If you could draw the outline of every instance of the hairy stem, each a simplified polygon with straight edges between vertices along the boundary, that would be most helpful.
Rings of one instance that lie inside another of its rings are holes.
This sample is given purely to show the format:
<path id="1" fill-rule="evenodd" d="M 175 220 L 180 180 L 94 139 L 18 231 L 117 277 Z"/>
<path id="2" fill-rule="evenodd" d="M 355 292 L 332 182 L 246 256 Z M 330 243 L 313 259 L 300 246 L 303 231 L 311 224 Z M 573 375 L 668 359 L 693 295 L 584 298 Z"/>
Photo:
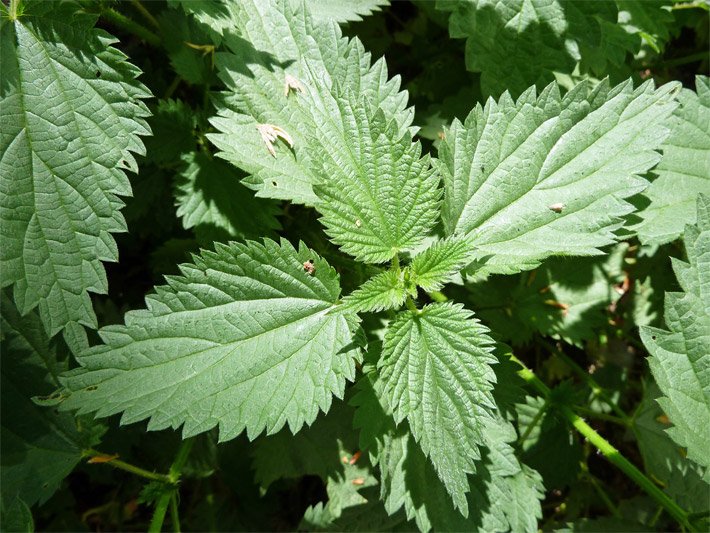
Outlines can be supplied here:
<path id="1" fill-rule="evenodd" d="M 162 529 L 163 522 L 168 508 L 171 505 L 171 515 L 174 529 L 176 521 L 179 529 L 179 517 L 177 503 L 177 488 L 182 470 L 187 459 L 195 439 L 188 439 L 183 441 L 169 470 L 168 479 L 172 487 L 168 488 L 162 493 L 157 502 L 149 528 L 149 533 L 159 533 Z M 174 509 L 170 501 L 175 498 Z"/>
<path id="2" fill-rule="evenodd" d="M 135 35 L 153 46 L 161 46 L 161 40 L 156 34 L 110 7 L 106 7 L 101 10 L 101 16 L 114 25 L 126 31 Z"/>
<path id="3" fill-rule="evenodd" d="M 597 448 L 607 460 L 616 466 L 642 489 L 653 498 L 686 530 L 695 531 L 688 518 L 688 513 L 671 499 L 603 437 L 591 427 L 569 407 L 560 404 L 558 408 L 563 415 L 587 441 Z M 521 366 L 518 375 L 545 397 L 549 399 L 550 389 L 526 365 L 512 354 L 510 358 Z"/>
<path id="4" fill-rule="evenodd" d="M 167 483 L 171 483 L 169 476 L 149 471 L 116 458 L 108 454 L 103 453 L 93 449 L 87 449 L 82 452 L 82 456 L 95 459 L 91 462 L 98 463 L 104 463 L 115 468 L 123 470 L 147 479 Z"/>
<path id="5" fill-rule="evenodd" d="M 178 504 L 177 491 L 173 491 L 171 495 L 170 500 L 170 510 L 173 532 L 176 533 L 180 533 L 181 531 L 179 515 L 178 508 Z"/>
<path id="6" fill-rule="evenodd" d="M 160 30 L 160 26 L 157 20 L 147 9 L 139 0 L 131 0 L 132 4 L 136 9 L 155 29 Z"/>

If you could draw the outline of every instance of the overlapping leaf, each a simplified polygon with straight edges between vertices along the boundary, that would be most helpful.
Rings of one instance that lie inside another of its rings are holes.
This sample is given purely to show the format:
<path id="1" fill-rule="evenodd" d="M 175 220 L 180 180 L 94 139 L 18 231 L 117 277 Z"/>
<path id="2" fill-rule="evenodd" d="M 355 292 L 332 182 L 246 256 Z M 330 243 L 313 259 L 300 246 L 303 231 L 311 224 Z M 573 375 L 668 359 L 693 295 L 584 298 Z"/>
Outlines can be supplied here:
<path id="1" fill-rule="evenodd" d="M 118 196 L 132 194 L 124 169 L 138 170 L 131 152 L 144 153 L 144 148 L 138 136 L 150 133 L 144 118 L 149 114 L 141 99 L 151 95 L 136 79 L 139 70 L 126 61 L 124 55 L 110 45 L 116 40 L 102 30 L 93 29 L 93 18 L 73 13 L 70 6 L 49 2 L 26 2 L 22 16 L 10 20 L 3 5 L 1 45 L 3 80 L 0 86 L 4 124 L 0 140 L 0 219 L 2 223 L 2 254 L 3 286 L 14 285 L 14 299 L 22 315 L 37 307 L 48 334 L 54 335 L 72 320 L 94 328 L 96 323 L 88 292 L 106 293 L 107 281 L 101 261 L 116 261 L 117 249 L 111 233 L 127 230 L 120 209 L 123 205 Z"/>
<path id="2" fill-rule="evenodd" d="M 319 411 L 328 411 L 333 394 L 342 397 L 346 379 L 353 379 L 359 350 L 353 334 L 357 319 L 350 312 L 332 312 L 340 291 L 338 274 L 322 259 L 302 244 L 297 251 L 287 242 L 265 241 L 263 245 L 257 243 L 217 245 L 215 252 L 203 252 L 192 264 L 181 265 L 182 275 L 168 278 L 168 285 L 156 288 L 156 294 L 146 298 L 148 309 L 127 313 L 125 326 L 110 326 L 100 331 L 103 342 L 78 358 L 82 367 L 64 376 L 64 384 L 72 393 L 63 406 L 103 416 L 123 412 L 123 424 L 150 418 L 149 430 L 183 426 L 183 436 L 190 436 L 220 425 L 220 441 L 236 437 L 244 428 L 251 439 L 265 429 L 272 434 L 288 424 L 293 433 L 313 422 Z"/>
<path id="3" fill-rule="evenodd" d="M 671 133 L 662 146 L 663 157 L 654 171 L 658 176 L 644 194 L 651 203 L 638 215 L 643 219 L 635 228 L 641 241 L 646 244 L 662 244 L 676 239 L 681 235 L 686 224 L 694 224 L 696 211 L 695 206 L 697 195 L 701 193 L 710 194 L 710 78 L 699 75 L 696 79 L 696 92 L 684 88 L 679 95 L 680 105 L 670 121 Z"/>
<path id="4" fill-rule="evenodd" d="M 621 244 L 610 251 L 609 257 L 591 258 L 551 258 L 535 271 L 514 276 L 492 276 L 485 281 L 465 284 L 470 294 L 471 307 L 481 319 L 503 338 L 516 346 L 529 342 L 536 332 L 561 338 L 572 344 L 582 345 L 584 341 L 594 339 L 598 330 L 606 324 L 609 318 L 607 308 L 622 297 L 617 289 L 624 279 L 623 260 L 627 245 Z"/>
<path id="5" fill-rule="evenodd" d="M 449 281 L 469 262 L 471 253 L 471 245 L 464 239 L 455 237 L 438 241 L 428 248 L 415 256 L 410 267 L 413 282 L 428 292 L 439 290 Z"/>
<path id="6" fill-rule="evenodd" d="M 210 135 L 210 139 L 221 151 L 219 155 L 252 175 L 246 181 L 261 196 L 312 204 L 318 201 L 312 186 L 317 182 L 312 157 L 320 152 L 323 146 L 349 146 L 354 140 L 346 116 L 341 115 L 336 95 L 349 92 L 357 102 L 366 97 L 375 109 L 381 109 L 387 123 L 393 120 L 401 137 L 410 125 L 413 113 L 408 109 L 406 93 L 399 92 L 399 78 L 388 80 L 386 66 L 382 59 L 371 66 L 370 57 L 357 39 L 345 39 L 335 21 L 316 21 L 301 7 L 293 10 L 288 0 L 250 0 L 223 5 L 216 15 L 213 8 L 211 17 L 228 18 L 232 23 L 224 42 L 230 53 L 217 54 L 216 64 L 227 89 L 217 103 L 219 115 L 211 121 L 220 133 Z M 272 156 L 258 128 L 261 124 L 280 127 L 294 143 L 292 147 L 280 140 L 274 143 Z M 330 156 L 349 160 L 351 154 L 339 150 Z"/>
<path id="7" fill-rule="evenodd" d="M 362 99 L 356 100 L 351 92 L 337 99 L 338 111 L 319 116 L 319 121 L 328 122 L 328 115 L 340 115 L 344 126 L 344 138 L 335 134 L 322 142 L 322 148 L 313 157 L 313 163 L 318 181 L 314 188 L 319 200 L 315 206 L 323 215 L 321 220 L 333 242 L 361 261 L 377 263 L 387 261 L 399 252 L 413 249 L 422 242 L 437 220 L 440 192 L 438 188 L 439 179 L 430 167 L 429 155 L 421 158 L 421 144 L 412 142 L 410 133 L 400 133 L 394 121 L 388 119 L 381 109 L 375 109 Z"/>
<path id="8" fill-rule="evenodd" d="M 617 8 L 613 1 L 578 2 L 571 0 L 439 0 L 437 7 L 451 11 L 449 26 L 451 37 L 466 38 L 466 65 L 469 70 L 481 73 L 481 84 L 484 92 L 496 97 L 506 90 L 517 96 L 531 85 L 536 85 L 540 88 L 553 80 L 556 72 L 571 73 L 585 52 L 595 55 L 597 61 L 613 60 L 618 64 L 623 62 L 626 52 L 638 47 L 623 28 L 617 26 Z M 600 48 L 604 49 L 604 54 L 594 54 Z"/>
<path id="9" fill-rule="evenodd" d="M 472 313 L 461 306 L 450 304 L 431 304 L 417 312 L 409 311 L 400 313 L 389 325 L 385 335 L 379 367 L 383 384 L 383 395 L 391 406 L 396 421 L 408 420 L 412 433 L 426 455 L 430 457 L 440 478 L 453 498 L 456 506 L 466 515 L 467 507 L 465 494 L 468 490 L 467 474 L 475 472 L 475 461 L 481 458 L 478 447 L 483 443 L 482 430 L 483 420 L 490 415 L 489 410 L 494 407 L 491 390 L 495 377 L 490 364 L 496 360 L 491 354 L 492 341 L 487 334 L 488 330 L 472 318 Z"/>
<path id="10" fill-rule="evenodd" d="M 405 286 L 402 274 L 392 270 L 388 270 L 377 275 L 370 279 L 352 293 L 343 299 L 343 303 L 349 308 L 359 312 L 375 312 L 390 309 L 395 309 L 400 307 L 405 301 L 408 295 L 416 294 Z"/>
<path id="11" fill-rule="evenodd" d="M 213 159 L 203 153 L 193 153 L 184 155 L 183 160 L 186 166 L 180 172 L 176 186 L 177 215 L 182 217 L 183 225 L 186 229 L 194 228 L 199 232 L 223 233 L 230 237 L 256 238 L 273 234 L 274 230 L 281 229 L 276 216 L 279 212 L 278 207 L 273 201 L 255 197 L 252 191 L 243 186 L 240 182 L 241 175 L 232 167 L 223 161 Z"/>
<path id="12" fill-rule="evenodd" d="M 687 449 L 688 458 L 706 468 L 710 467 L 710 458 L 707 453 L 707 444 L 710 440 L 710 348 L 710 198 L 701 195 L 697 202 L 697 222 L 695 226 L 686 226 L 684 240 L 688 262 L 674 261 L 673 266 L 683 292 L 665 294 L 665 319 L 667 330 L 649 327 L 641 327 L 641 337 L 650 354 L 648 361 L 653 375 L 663 395 L 658 401 L 673 425 L 667 432 L 675 442 Z"/>
<path id="13" fill-rule="evenodd" d="M 31 397 L 50 395 L 58 388 L 57 375 L 65 366 L 57 361 L 56 350 L 52 347 L 35 310 L 22 318 L 7 296 L 3 292 L 0 296 L 3 340 L 1 348 L 2 358 L 1 390 L 2 410 L 2 441 L 0 479 L 3 501 L 18 497 L 28 505 L 46 501 L 59 487 L 62 481 L 80 461 L 82 449 L 90 444 L 86 437 L 80 433 L 75 418 L 68 413 L 57 413 L 54 408 L 40 407 L 32 401 Z"/>
<path id="14" fill-rule="evenodd" d="M 372 457 L 377 458 L 381 474 L 381 496 L 389 513 L 394 514 L 403 508 L 408 519 L 414 519 L 420 531 L 537 531 L 537 520 L 541 515 L 540 500 L 542 496 L 540 479 L 537 474 L 519 463 L 509 443 L 514 441 L 516 436 L 513 426 L 499 418 L 487 418 L 481 427 L 483 437 L 481 459 L 476 464 L 476 474 L 469 477 L 471 491 L 468 496 L 468 518 L 455 509 L 445 487 L 434 468 L 415 441 L 405 422 L 395 429 L 393 420 L 388 413 L 387 399 L 381 396 L 382 383 L 370 374 L 358 383 L 359 392 L 352 401 L 357 405 L 356 426 L 361 427 L 361 446 L 368 446 Z"/>
<path id="15" fill-rule="evenodd" d="M 443 177 L 445 191 L 442 217 L 447 234 L 467 235 L 475 245 L 475 258 L 482 267 L 481 273 L 511 273 L 532 268 L 551 255 L 599 255 L 599 248 L 615 241 L 614 231 L 622 225 L 621 217 L 634 209 L 624 199 L 644 189 L 648 183 L 640 176 L 660 160 L 659 147 L 668 134 L 667 121 L 675 106 L 674 97 L 680 86 L 672 83 L 656 89 L 648 82 L 634 90 L 630 81 L 612 88 L 603 82 L 591 90 L 585 81 L 561 97 L 556 86 L 550 85 L 538 96 L 532 87 L 515 102 L 506 94 L 497 102 L 489 100 L 484 107 L 477 106 L 463 124 L 455 120 L 439 147 L 439 167 Z"/>

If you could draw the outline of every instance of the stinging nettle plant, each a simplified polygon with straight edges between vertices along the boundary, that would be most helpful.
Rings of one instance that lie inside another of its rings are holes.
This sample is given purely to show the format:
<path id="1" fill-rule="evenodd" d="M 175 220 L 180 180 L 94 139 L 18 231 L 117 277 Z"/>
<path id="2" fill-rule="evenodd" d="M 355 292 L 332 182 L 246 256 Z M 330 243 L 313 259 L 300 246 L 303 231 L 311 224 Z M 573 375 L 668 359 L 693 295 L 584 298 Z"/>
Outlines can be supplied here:
<path id="1" fill-rule="evenodd" d="M 99 15 L 150 44 L 164 46 L 178 76 L 205 93 L 199 114 L 182 101 L 165 98 L 155 107 L 152 142 L 145 99 L 152 95 L 112 36 L 95 26 L 94 3 L 13 2 L 2 8 L 2 204 L 3 456 L 31 447 L 24 419 L 52 428 L 45 437 L 56 456 L 36 455 L 2 466 L 3 506 L 6 517 L 26 518 L 27 507 L 47 500 L 83 456 L 109 463 L 151 480 L 140 496 L 156 506 L 150 527 L 158 531 L 170 506 L 173 524 L 178 516 L 177 484 L 205 433 L 224 443 L 244 434 L 252 442 L 256 480 L 265 489 L 276 479 L 316 474 L 326 479 L 327 501 L 307 507 L 301 529 L 381 529 L 537 531 L 548 480 L 531 466 L 526 441 L 552 406 L 562 427 L 575 430 L 635 483 L 684 530 L 700 529 L 703 511 L 669 495 L 581 418 L 572 393 L 545 385 L 501 340 L 514 340 L 477 311 L 482 283 L 520 279 L 523 292 L 555 256 L 592 258 L 624 255 L 623 238 L 659 246 L 682 236 L 688 259 L 672 264 L 683 292 L 667 295 L 664 330 L 647 321 L 641 331 L 661 407 L 671 421 L 665 446 L 688 449 L 684 468 L 706 485 L 710 385 L 709 294 L 710 211 L 707 167 L 710 81 L 699 75 L 694 92 L 677 82 L 664 84 L 583 80 L 563 90 L 556 81 L 489 98 L 443 129 L 435 150 L 424 149 L 399 77 L 389 75 L 384 59 L 373 62 L 359 39 L 345 37 L 337 23 L 362 17 L 384 2 L 341 3 L 249 0 L 214 2 L 168 1 L 156 26 L 181 24 L 185 35 L 175 47 L 110 6 L 99 6 Z M 194 229 L 203 248 L 145 297 L 145 309 L 126 311 L 123 323 L 100 327 L 89 293 L 105 294 L 110 289 L 102 262 L 120 260 L 112 234 L 129 230 L 121 211 L 140 161 L 176 174 L 174 205 L 185 229 Z M 97 419 L 120 414 L 120 425 L 147 421 L 147 431 L 180 430 L 183 441 L 167 474 L 157 474 L 95 451 L 105 427 Z M 279 237 L 283 200 L 301 213 L 316 212 L 325 236 L 313 228 Z M 441 6 L 458 29 L 472 13 L 444 1 Z M 483 55 L 486 35 L 460 33 Z M 558 305 L 564 321 L 570 306 L 541 295 L 543 308 Z M 496 90 L 485 61 L 481 55 L 482 86 Z M 673 192 L 675 172 L 696 180 Z M 27 473 L 44 462 L 53 465 L 37 480 Z M 578 345 L 581 338 L 564 328 L 559 338 Z M 644 190 L 650 206 L 631 217 Z M 558 275 L 551 266 L 549 283 L 534 293 L 544 295 Z M 672 205 L 674 194 L 684 198 L 687 210 Z M 580 55 L 592 45 L 580 38 Z M 337 465 L 325 460 L 334 448 Z"/>

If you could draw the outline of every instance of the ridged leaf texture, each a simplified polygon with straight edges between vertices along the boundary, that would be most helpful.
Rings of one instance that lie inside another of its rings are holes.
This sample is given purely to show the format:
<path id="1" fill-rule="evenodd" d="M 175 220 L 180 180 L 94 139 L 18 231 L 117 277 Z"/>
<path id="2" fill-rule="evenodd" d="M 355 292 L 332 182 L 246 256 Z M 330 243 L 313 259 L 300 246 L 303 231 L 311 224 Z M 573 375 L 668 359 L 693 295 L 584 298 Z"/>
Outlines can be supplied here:
<path id="1" fill-rule="evenodd" d="M 467 507 L 465 494 L 468 490 L 467 474 L 475 472 L 475 461 L 481 458 L 478 446 L 483 442 L 481 426 L 494 407 L 491 391 L 495 376 L 490 365 L 496 360 L 491 354 L 493 341 L 487 335 L 488 330 L 472 318 L 472 313 L 458 304 L 430 304 L 417 312 L 411 311 L 402 312 L 389 324 L 384 337 L 382 355 L 378 366 L 383 384 L 383 396 L 391 407 L 396 421 L 408 420 L 413 435 L 433 464 L 457 507 L 466 515 Z"/>
<path id="2" fill-rule="evenodd" d="M 367 16 L 389 5 L 390 0 L 307 0 L 305 3 L 315 19 L 326 21 L 335 21 L 342 24 L 348 22 L 361 21 L 363 17 Z M 293 7 L 296 8 L 304 1 L 302 0 L 290 0 Z"/>
<path id="3" fill-rule="evenodd" d="M 428 248 L 416 255 L 412 261 L 410 268 L 413 282 L 428 292 L 440 290 L 448 282 L 471 260 L 471 245 L 464 238 L 453 237 L 438 241 Z"/>
<path id="4" fill-rule="evenodd" d="M 409 128 L 413 114 L 407 107 L 407 94 L 399 91 L 399 77 L 389 80 L 384 59 L 372 64 L 359 39 L 344 39 L 336 21 L 316 21 L 303 6 L 293 9 L 289 0 L 249 0 L 227 4 L 210 18 L 228 21 L 232 33 L 223 39 L 229 52 L 217 54 L 216 61 L 220 77 L 228 89 L 217 101 L 218 116 L 211 121 L 219 133 L 209 135 L 210 140 L 220 149 L 219 155 L 249 173 L 246 183 L 257 191 L 258 195 L 312 205 L 318 201 L 312 186 L 317 182 L 312 157 L 332 143 L 348 147 L 353 133 L 338 106 L 337 95 L 350 92 L 355 100 L 366 98 L 375 109 L 381 108 L 388 123 L 394 120 L 401 135 Z M 256 126 L 265 124 L 277 126 L 287 133 L 294 144 L 291 148 L 283 139 L 273 142 L 273 156 Z M 347 158 L 350 154 L 339 150 L 333 157 Z"/>
<path id="5" fill-rule="evenodd" d="M 150 133 L 144 118 L 150 114 L 140 99 L 150 97 L 148 90 L 136 80 L 139 70 L 128 62 L 123 54 L 110 45 L 117 41 L 104 31 L 93 28 L 93 18 L 74 13 L 70 7 L 51 2 L 26 2 L 22 16 L 11 21 L 4 6 L 0 39 L 4 81 L 0 87 L 4 124 L 0 138 L 0 219 L 2 223 L 2 286 L 14 285 L 14 299 L 22 315 L 37 307 L 48 334 L 55 335 L 72 320 L 90 327 L 97 327 L 88 292 L 107 293 L 107 280 L 101 261 L 116 261 L 118 252 L 111 233 L 126 231 L 119 196 L 131 195 L 131 187 L 123 169 L 138 170 L 132 152 L 143 154 L 145 149 L 138 136 Z"/>
<path id="6" fill-rule="evenodd" d="M 365 262 L 380 263 L 390 259 L 399 252 L 413 249 L 422 242 L 437 220 L 440 193 L 438 177 L 430 166 L 429 156 L 421 157 L 421 144 L 413 143 L 409 132 L 401 133 L 393 120 L 388 120 L 382 109 L 375 109 L 362 99 L 356 100 L 351 92 L 337 99 L 338 112 L 344 125 L 344 137 L 334 134 L 323 141 L 322 147 L 313 157 L 318 181 L 314 188 L 319 200 L 315 205 L 323 215 L 321 220 L 329 237 L 346 252 Z M 319 120 L 328 124 L 329 117 L 325 114 Z"/>
<path id="7" fill-rule="evenodd" d="M 71 395 L 62 406 L 103 416 L 123 412 L 122 424 L 150 418 L 149 431 L 183 425 L 184 438 L 219 426 L 221 442 L 235 437 L 245 429 L 252 440 L 264 430 L 274 434 L 287 423 L 294 434 L 305 424 L 311 424 L 319 412 L 329 410 L 333 394 L 342 398 L 346 380 L 353 380 L 359 349 L 352 333 L 358 328 L 355 315 L 344 312 L 331 312 L 339 296 L 339 277 L 327 262 L 303 245 L 297 250 L 286 241 L 217 245 L 215 252 L 204 252 L 190 264 L 181 265 L 182 276 L 167 277 L 168 285 L 157 287 L 155 294 L 146 298 L 148 309 L 126 313 L 126 325 L 110 326 L 99 331 L 104 343 L 77 358 L 82 367 L 66 375 L 63 380 Z"/>
<path id="8" fill-rule="evenodd" d="M 710 335 L 710 198 L 702 194 L 697 201 L 697 222 L 695 226 L 687 226 L 683 237 L 688 263 L 674 259 L 673 266 L 683 292 L 665 293 L 665 319 L 667 330 L 650 327 L 641 327 L 641 337 L 650 354 L 648 360 L 651 371 L 663 395 L 657 400 L 673 425 L 667 431 L 675 442 L 686 448 L 688 458 L 706 468 L 710 467 L 710 457 L 706 451 L 710 438 Z"/>
<path id="9" fill-rule="evenodd" d="M 406 286 L 403 277 L 403 273 L 388 270 L 371 278 L 352 293 L 343 299 L 343 304 L 348 308 L 358 312 L 374 312 L 398 308 L 403 305 L 408 295 L 413 297 L 417 293 Z"/>
<path id="10" fill-rule="evenodd" d="M 639 215 L 643 220 L 636 228 L 640 241 L 645 244 L 664 244 L 680 237 L 686 224 L 693 224 L 695 220 L 697 195 L 701 193 L 710 194 L 710 78 L 700 75 L 696 79 L 696 92 L 684 88 L 679 95 L 680 104 L 670 121 L 671 134 L 661 147 L 664 156 L 654 171 L 658 176 L 644 193 L 650 203 Z"/>
<path id="11" fill-rule="evenodd" d="M 611 89 L 605 81 L 592 88 L 584 81 L 561 98 L 556 85 L 550 85 L 538 96 L 532 87 L 515 102 L 505 93 L 498 102 L 489 100 L 484 107 L 477 105 L 464 122 L 454 121 L 439 149 L 439 166 L 444 182 L 442 217 L 447 234 L 467 235 L 475 245 L 475 256 L 482 273 L 512 273 L 533 268 L 550 255 L 600 255 L 599 248 L 616 241 L 614 231 L 623 225 L 622 217 L 635 209 L 624 199 L 643 190 L 648 182 L 641 176 L 662 158 L 657 150 L 668 135 L 667 121 L 674 108 L 678 84 L 669 84 L 657 89 L 648 81 L 635 90 L 630 80 Z"/>
<path id="12" fill-rule="evenodd" d="M 413 520 L 421 531 L 537 531 L 537 518 L 541 516 L 540 500 L 543 495 L 539 475 L 519 462 L 510 443 L 515 441 L 516 435 L 513 426 L 499 417 L 486 418 L 482 426 L 481 459 L 476 462 L 476 474 L 469 477 L 470 491 L 467 497 L 469 511 L 467 518 L 454 508 L 450 497 L 435 469 L 417 444 L 405 422 L 395 427 L 386 398 L 382 397 L 382 382 L 373 374 L 368 374 L 357 383 L 358 392 L 351 402 L 356 406 L 355 426 L 361 429 L 361 446 L 369 450 L 370 456 L 376 459 L 380 470 L 380 496 L 388 513 L 393 515 L 401 510 L 405 511 L 407 519 Z"/>

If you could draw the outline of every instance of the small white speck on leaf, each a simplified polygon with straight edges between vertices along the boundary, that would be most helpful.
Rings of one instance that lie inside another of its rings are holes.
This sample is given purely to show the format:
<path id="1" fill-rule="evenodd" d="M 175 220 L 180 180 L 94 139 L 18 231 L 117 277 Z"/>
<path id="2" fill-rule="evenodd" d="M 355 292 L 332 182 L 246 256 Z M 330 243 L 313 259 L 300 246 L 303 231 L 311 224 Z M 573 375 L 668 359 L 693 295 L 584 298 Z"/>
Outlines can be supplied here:
<path id="1" fill-rule="evenodd" d="M 550 205 L 549 204 L 548 208 L 556 213 L 561 213 L 564 208 L 566 207 L 565 204 L 561 203 L 555 203 Z"/>

